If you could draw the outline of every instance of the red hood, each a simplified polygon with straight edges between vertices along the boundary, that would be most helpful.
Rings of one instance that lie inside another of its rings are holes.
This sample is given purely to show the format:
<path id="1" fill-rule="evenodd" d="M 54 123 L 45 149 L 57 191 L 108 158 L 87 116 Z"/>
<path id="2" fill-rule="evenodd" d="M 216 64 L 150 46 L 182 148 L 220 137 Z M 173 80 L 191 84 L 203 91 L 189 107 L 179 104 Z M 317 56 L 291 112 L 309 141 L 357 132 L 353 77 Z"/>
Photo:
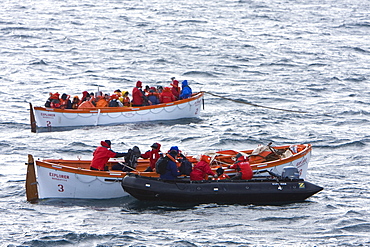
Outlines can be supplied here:
<path id="1" fill-rule="evenodd" d="M 110 148 L 110 145 L 104 141 L 101 141 L 101 146 L 103 146 L 109 148 Z"/>

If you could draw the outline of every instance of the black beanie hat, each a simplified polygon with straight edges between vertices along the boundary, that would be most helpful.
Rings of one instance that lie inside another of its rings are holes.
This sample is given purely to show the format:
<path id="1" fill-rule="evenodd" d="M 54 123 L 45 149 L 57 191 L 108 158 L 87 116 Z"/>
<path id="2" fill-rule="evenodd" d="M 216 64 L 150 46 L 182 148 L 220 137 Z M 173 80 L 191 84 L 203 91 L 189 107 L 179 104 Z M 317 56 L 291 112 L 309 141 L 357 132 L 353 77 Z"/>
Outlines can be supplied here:
<path id="1" fill-rule="evenodd" d="M 110 147 L 111 146 L 111 142 L 112 141 L 108 140 L 103 141 L 106 142 L 109 146 Z"/>

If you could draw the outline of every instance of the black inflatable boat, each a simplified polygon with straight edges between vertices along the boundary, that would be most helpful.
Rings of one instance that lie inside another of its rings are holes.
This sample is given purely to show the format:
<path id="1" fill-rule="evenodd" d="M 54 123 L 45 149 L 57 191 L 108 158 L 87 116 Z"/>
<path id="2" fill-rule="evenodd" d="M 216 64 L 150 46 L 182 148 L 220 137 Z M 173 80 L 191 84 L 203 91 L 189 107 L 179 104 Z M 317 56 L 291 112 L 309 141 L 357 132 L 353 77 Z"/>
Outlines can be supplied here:
<path id="1" fill-rule="evenodd" d="M 189 181 L 189 179 L 181 179 L 166 181 L 156 178 L 145 177 L 135 174 L 128 174 L 123 178 L 122 183 L 123 189 L 138 200 L 149 201 L 157 201 L 181 203 L 215 203 L 240 204 L 281 203 L 298 202 L 302 201 L 324 189 L 321 187 L 300 179 L 294 179 L 284 178 L 286 179 L 261 178 L 249 180 L 215 180 Z"/>

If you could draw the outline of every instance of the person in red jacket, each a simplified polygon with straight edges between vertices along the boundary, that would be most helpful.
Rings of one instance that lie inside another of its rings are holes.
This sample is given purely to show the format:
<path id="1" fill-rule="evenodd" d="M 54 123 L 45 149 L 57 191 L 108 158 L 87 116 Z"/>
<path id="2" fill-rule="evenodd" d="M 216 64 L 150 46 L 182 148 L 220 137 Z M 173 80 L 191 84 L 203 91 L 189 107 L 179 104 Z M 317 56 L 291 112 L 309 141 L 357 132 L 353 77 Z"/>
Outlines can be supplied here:
<path id="1" fill-rule="evenodd" d="M 150 172 L 154 171 L 157 160 L 161 157 L 160 152 L 161 144 L 157 143 L 155 143 L 151 146 L 152 150 L 150 150 L 141 155 L 142 158 L 147 159 L 149 158 L 150 166 L 144 171 Z"/>
<path id="2" fill-rule="evenodd" d="M 232 179 L 237 179 L 250 180 L 253 176 L 253 172 L 250 166 L 249 159 L 248 157 L 241 155 L 243 154 L 238 153 L 236 156 L 236 162 L 232 165 L 227 168 L 234 169 L 238 172 L 237 173 Z"/>
<path id="3" fill-rule="evenodd" d="M 132 93 L 132 106 L 137 107 L 137 106 L 141 106 L 145 105 L 145 99 L 146 99 L 144 94 L 141 88 L 142 88 L 142 83 L 141 81 L 137 81 L 136 86 L 133 90 Z"/>
<path id="4" fill-rule="evenodd" d="M 215 173 L 211 170 L 210 165 L 210 157 L 205 155 L 202 155 L 200 161 L 194 166 L 192 171 L 190 174 L 190 180 L 194 181 L 195 180 L 206 180 L 208 176 L 209 175 L 213 175 L 211 176 L 217 177 Z"/>
<path id="5" fill-rule="evenodd" d="M 110 158 L 114 158 L 123 157 L 127 155 L 126 153 L 118 153 L 111 150 L 111 141 L 109 140 L 104 140 L 106 141 L 101 141 L 101 147 L 99 147 L 94 151 L 93 156 L 94 156 L 91 162 L 90 167 L 91 170 L 107 171 L 108 170 L 106 164 Z"/>
<path id="6" fill-rule="evenodd" d="M 176 80 L 175 77 L 172 77 L 171 80 L 172 80 L 171 87 L 172 85 L 171 91 L 175 97 L 177 101 L 179 98 L 179 96 L 181 92 L 181 88 L 179 86 L 179 81 Z"/>
<path id="7" fill-rule="evenodd" d="M 160 102 L 163 103 L 167 103 L 175 101 L 176 99 L 172 92 L 171 93 L 171 89 L 169 87 L 165 87 L 163 90 L 163 91 L 160 95 Z"/>

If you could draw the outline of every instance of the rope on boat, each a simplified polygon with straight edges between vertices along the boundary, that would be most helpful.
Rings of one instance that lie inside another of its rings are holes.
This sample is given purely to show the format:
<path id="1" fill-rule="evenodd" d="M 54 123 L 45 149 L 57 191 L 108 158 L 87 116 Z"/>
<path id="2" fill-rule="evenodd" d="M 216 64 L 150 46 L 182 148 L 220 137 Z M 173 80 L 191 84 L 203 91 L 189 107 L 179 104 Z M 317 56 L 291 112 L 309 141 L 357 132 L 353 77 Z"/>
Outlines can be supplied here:
<path id="1" fill-rule="evenodd" d="M 246 104 L 249 105 L 257 107 L 269 109 L 276 110 L 284 111 L 288 112 L 303 113 L 309 113 L 305 111 L 291 110 L 286 109 L 271 107 L 258 105 L 258 104 L 249 103 L 241 100 L 236 100 L 232 99 L 222 96 L 209 92 L 203 91 L 203 93 L 206 93 L 211 95 L 217 97 L 231 101 L 238 103 Z"/>

